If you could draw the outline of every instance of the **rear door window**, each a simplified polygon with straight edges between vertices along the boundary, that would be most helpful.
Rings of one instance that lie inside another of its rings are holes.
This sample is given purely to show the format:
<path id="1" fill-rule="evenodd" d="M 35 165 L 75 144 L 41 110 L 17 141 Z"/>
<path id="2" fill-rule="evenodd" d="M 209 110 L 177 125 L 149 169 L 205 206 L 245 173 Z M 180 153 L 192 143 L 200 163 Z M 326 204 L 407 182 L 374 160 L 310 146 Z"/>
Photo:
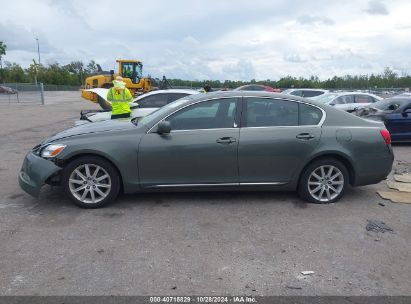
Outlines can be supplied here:
<path id="1" fill-rule="evenodd" d="M 354 96 L 352 95 L 345 95 L 341 96 L 336 99 L 335 99 L 333 103 L 336 104 L 343 104 L 354 103 Z"/>
<path id="2" fill-rule="evenodd" d="M 249 97 L 251 98 L 247 98 L 246 107 L 246 123 L 245 121 L 247 127 L 259 127 L 282 126 L 297 126 L 299 118 L 298 115 L 298 103 L 290 101 L 282 100 L 277 100 L 266 98 Z"/>
<path id="3" fill-rule="evenodd" d="M 372 103 L 374 101 L 373 98 L 367 95 L 356 95 L 355 98 L 355 103 Z"/>

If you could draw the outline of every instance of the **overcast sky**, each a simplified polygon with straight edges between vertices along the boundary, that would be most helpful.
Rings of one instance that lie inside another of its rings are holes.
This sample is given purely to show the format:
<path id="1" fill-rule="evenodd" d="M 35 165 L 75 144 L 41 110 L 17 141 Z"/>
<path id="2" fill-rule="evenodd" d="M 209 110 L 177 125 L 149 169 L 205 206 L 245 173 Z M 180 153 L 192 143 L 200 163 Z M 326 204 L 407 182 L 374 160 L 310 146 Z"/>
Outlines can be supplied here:
<path id="1" fill-rule="evenodd" d="M 308 77 L 315 74 L 322 79 L 335 75 L 381 73 L 386 65 L 401 73 L 411 74 L 411 0 L 370 0 L 346 1 L 318 0 L 302 1 L 240 0 L 232 1 L 216 0 L 132 1 L 54 0 L 0 0 L 2 10 L 0 22 L 0 41 L 4 41 L 8 47 L 4 60 L 18 63 L 26 67 L 37 57 L 37 48 L 34 36 L 39 38 L 42 63 L 58 62 L 64 64 L 74 60 L 88 61 L 93 59 L 106 70 L 115 69 L 115 58 L 138 59 L 144 62 L 144 74 L 159 77 L 165 75 L 170 78 L 235 80 L 268 79 L 275 80 L 287 75 Z"/>

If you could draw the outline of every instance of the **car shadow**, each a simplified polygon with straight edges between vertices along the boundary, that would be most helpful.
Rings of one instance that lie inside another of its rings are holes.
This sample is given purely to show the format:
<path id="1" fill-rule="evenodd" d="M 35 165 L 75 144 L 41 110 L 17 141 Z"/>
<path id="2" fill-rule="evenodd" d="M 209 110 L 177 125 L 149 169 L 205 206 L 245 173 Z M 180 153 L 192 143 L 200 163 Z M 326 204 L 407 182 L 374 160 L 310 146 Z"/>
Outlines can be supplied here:
<path id="1" fill-rule="evenodd" d="M 321 204 L 315 204 L 304 201 L 300 199 L 297 193 L 292 191 L 209 191 L 205 192 L 157 192 L 130 194 L 120 194 L 116 201 L 106 206 L 104 209 L 118 209 L 123 210 L 144 207 L 152 208 L 161 207 L 169 207 L 173 205 L 194 206 L 201 204 L 215 205 L 224 204 L 224 206 L 249 204 L 258 203 L 259 205 L 266 204 L 278 204 L 291 205 L 295 208 L 300 209 L 305 209 L 311 206 L 321 206 Z M 61 187 L 52 186 L 46 186 L 42 191 L 39 199 L 34 199 L 30 204 L 26 203 L 26 207 L 39 211 L 47 209 L 59 212 L 63 207 L 66 211 L 70 210 L 76 213 L 82 210 L 73 204 L 64 194 Z M 348 187 L 344 198 L 338 203 L 348 203 L 357 197 L 361 197 L 369 195 L 370 189 Z M 325 203 L 323 206 L 329 205 Z"/>
<path id="2" fill-rule="evenodd" d="M 286 203 L 287 204 L 292 203 L 294 207 L 301 209 L 307 208 L 308 204 L 299 198 L 296 193 L 292 192 L 266 191 L 262 192 L 252 191 L 237 191 L 219 192 L 208 191 L 206 192 L 161 192 L 130 194 L 124 194 L 119 197 L 116 202 L 110 205 L 112 208 L 132 208 L 136 206 L 157 207 L 169 207 L 174 204 L 190 206 L 194 206 L 198 204 L 203 204 L 214 205 L 223 204 L 226 206 L 233 205 L 252 204 L 256 202 L 259 204 Z"/>

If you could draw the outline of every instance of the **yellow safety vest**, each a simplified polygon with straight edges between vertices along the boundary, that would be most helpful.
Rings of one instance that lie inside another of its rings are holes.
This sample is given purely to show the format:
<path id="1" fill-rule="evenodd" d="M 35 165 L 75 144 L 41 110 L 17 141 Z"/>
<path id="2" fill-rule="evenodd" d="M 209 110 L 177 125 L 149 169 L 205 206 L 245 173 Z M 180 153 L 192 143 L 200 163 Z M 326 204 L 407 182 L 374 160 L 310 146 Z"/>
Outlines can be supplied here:
<path id="1" fill-rule="evenodd" d="M 107 100 L 111 102 L 112 104 L 112 115 L 126 114 L 131 112 L 129 102 L 133 102 L 133 98 L 130 92 L 127 88 L 122 89 L 114 87 L 110 88 L 107 94 Z"/>

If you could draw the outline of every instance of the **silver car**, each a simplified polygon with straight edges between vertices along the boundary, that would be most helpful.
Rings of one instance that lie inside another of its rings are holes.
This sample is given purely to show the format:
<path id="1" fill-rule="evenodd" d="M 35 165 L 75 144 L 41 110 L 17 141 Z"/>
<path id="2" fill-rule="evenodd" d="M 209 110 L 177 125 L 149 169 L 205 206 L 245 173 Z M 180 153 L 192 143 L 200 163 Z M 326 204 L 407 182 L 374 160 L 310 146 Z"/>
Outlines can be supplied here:
<path id="1" fill-rule="evenodd" d="M 336 107 L 338 109 L 346 111 L 351 113 L 360 108 L 362 108 L 383 99 L 376 95 L 368 93 L 356 92 L 334 92 L 332 93 L 328 93 L 318 97 L 314 98 L 316 101 Z"/>
<path id="2" fill-rule="evenodd" d="M 154 91 L 138 96 L 134 101 L 135 106 L 131 106 L 131 119 L 143 117 L 166 105 L 167 104 L 184 97 L 195 94 L 201 93 L 195 90 L 183 89 L 170 89 L 166 90 L 158 90 Z M 87 113 L 81 115 L 81 119 L 90 122 L 95 122 L 109 120 L 111 119 L 111 111 L 110 110 L 106 111 L 97 111 L 93 112 L 88 111 Z M 81 123 L 77 122 L 76 125 L 80 125 Z"/>
<path id="3" fill-rule="evenodd" d="M 313 89 L 303 88 L 299 88 L 297 89 L 288 89 L 283 91 L 282 94 L 284 94 L 302 97 L 307 98 L 315 98 L 319 96 L 322 96 L 330 91 L 322 89 Z"/>

